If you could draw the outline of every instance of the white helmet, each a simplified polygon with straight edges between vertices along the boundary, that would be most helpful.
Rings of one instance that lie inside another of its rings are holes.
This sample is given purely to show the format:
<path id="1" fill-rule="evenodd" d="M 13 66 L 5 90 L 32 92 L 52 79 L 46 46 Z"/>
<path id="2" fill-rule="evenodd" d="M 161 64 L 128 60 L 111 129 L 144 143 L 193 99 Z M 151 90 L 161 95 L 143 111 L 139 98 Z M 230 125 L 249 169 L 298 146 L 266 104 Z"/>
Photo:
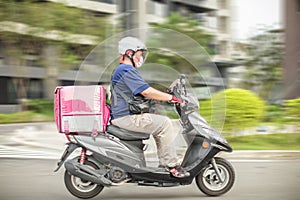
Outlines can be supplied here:
<path id="1" fill-rule="evenodd" d="M 146 46 L 143 42 L 136 38 L 132 37 L 125 37 L 119 41 L 119 53 L 122 55 L 124 55 L 126 51 L 127 50 L 131 50 L 135 52 L 139 50 L 147 50 Z"/>

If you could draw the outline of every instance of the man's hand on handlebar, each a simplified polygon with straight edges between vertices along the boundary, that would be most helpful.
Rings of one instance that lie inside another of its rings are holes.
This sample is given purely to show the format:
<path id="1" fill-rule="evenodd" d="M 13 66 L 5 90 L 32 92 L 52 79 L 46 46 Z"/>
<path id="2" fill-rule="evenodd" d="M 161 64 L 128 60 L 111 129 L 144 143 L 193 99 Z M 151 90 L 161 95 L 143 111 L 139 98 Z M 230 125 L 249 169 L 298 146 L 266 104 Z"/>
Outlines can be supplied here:
<path id="1" fill-rule="evenodd" d="M 184 102 L 180 99 L 174 96 L 172 96 L 172 99 L 167 102 L 172 104 L 173 103 L 182 103 Z"/>

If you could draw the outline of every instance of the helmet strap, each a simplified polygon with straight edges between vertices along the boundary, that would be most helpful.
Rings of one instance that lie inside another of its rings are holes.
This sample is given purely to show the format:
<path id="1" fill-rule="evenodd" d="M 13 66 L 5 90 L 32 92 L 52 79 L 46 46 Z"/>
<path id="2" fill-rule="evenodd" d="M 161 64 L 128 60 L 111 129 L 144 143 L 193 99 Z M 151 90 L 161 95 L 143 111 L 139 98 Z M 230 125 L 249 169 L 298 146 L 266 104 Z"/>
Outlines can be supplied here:
<path id="1" fill-rule="evenodd" d="M 126 50 L 125 54 L 123 56 L 123 61 L 125 56 L 126 57 L 130 59 L 132 63 L 132 64 L 135 68 L 135 64 L 133 59 L 134 55 L 136 52 L 132 50 Z"/>

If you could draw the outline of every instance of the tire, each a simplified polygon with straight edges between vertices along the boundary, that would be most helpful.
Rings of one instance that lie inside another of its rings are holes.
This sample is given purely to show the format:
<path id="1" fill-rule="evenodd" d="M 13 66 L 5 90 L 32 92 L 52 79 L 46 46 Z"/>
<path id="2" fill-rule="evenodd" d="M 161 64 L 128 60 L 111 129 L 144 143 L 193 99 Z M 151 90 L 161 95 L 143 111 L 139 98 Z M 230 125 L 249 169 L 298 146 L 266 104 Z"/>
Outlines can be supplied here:
<path id="1" fill-rule="evenodd" d="M 104 186 L 93 183 L 92 182 L 83 180 L 73 175 L 72 175 L 67 171 L 65 171 L 64 178 L 65 185 L 69 192 L 73 195 L 79 198 L 86 199 L 92 198 L 96 196 L 103 190 Z M 99 167 L 97 167 L 97 165 L 90 161 L 86 160 L 84 164 L 94 169 L 99 169 Z"/>
<path id="2" fill-rule="evenodd" d="M 201 171 L 195 178 L 196 183 L 199 189 L 205 194 L 209 196 L 219 196 L 226 193 L 227 192 L 231 189 L 234 183 L 235 179 L 235 174 L 233 166 L 226 160 L 225 159 L 216 157 L 215 161 L 220 173 L 223 180 L 223 183 L 219 181 L 218 177 L 212 165 L 213 164 L 209 164 L 201 170 Z"/>

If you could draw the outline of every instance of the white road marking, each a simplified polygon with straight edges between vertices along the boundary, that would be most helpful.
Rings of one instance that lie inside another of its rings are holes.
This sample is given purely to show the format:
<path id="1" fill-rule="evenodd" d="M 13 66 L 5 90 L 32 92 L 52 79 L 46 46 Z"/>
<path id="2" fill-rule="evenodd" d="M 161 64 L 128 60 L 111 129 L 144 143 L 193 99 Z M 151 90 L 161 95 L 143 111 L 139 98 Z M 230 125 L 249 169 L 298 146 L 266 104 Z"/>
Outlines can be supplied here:
<path id="1" fill-rule="evenodd" d="M 0 158 L 29 158 L 48 159 L 59 159 L 60 157 L 60 155 L 58 153 L 46 151 L 31 150 L 27 149 L 23 149 L 21 148 L 8 146 L 0 145 Z"/>

